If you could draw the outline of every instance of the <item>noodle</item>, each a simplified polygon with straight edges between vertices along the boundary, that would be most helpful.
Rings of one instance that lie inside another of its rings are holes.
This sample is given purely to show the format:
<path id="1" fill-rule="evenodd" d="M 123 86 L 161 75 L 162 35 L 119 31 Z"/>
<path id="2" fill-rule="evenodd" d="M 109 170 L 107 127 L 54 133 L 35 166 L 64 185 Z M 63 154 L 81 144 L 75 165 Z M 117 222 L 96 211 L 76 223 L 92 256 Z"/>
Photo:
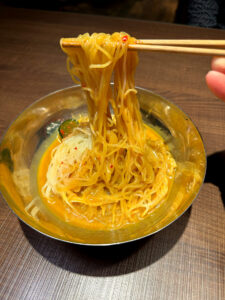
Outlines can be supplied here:
<path id="1" fill-rule="evenodd" d="M 166 199 L 175 173 L 176 164 L 170 153 L 160 137 L 152 137 L 150 128 L 143 123 L 136 94 L 134 75 L 138 59 L 137 52 L 128 50 L 128 43 L 135 43 L 135 39 L 124 33 L 115 33 L 111 35 L 102 33 L 98 34 L 90 34 L 78 35 L 77 40 L 82 47 L 62 49 L 68 54 L 67 65 L 68 70 L 75 83 L 79 80 L 86 94 L 88 107 L 89 125 L 82 126 L 82 121 L 72 134 L 62 139 L 61 143 L 52 150 L 51 157 L 46 176 L 46 181 L 41 190 L 43 197 L 47 199 L 50 206 L 56 196 L 65 206 L 65 219 L 69 222 L 68 211 L 87 224 L 95 223 L 102 224 L 103 228 L 118 228 L 127 224 L 139 221 L 144 218 Z M 112 77 L 114 85 L 110 85 Z"/>

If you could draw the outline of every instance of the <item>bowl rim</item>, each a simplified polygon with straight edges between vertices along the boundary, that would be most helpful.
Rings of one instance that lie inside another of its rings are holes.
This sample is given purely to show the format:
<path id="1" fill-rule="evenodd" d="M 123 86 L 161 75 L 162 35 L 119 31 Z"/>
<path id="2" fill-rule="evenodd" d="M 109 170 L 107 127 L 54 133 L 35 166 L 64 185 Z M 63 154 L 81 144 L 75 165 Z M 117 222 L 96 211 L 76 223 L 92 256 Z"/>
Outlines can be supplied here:
<path id="1" fill-rule="evenodd" d="M 184 114 L 191 122 L 197 131 L 203 146 L 205 162 L 204 168 L 204 172 L 200 186 L 196 194 L 191 202 L 183 212 L 173 220 L 163 227 L 156 230 L 148 234 L 129 240 L 117 242 L 109 243 L 84 243 L 67 240 L 56 237 L 39 230 L 31 225 L 25 221 L 19 216 L 17 214 L 9 204 L 3 195 L 1 188 L 0 189 L 0 193 L 4 201 L 16 217 L 26 225 L 33 230 L 49 238 L 62 242 L 83 246 L 92 246 L 96 247 L 105 246 L 103 247 L 110 246 L 115 246 L 137 241 L 146 238 L 159 232 L 163 230 L 175 222 L 187 212 L 188 210 L 196 200 L 199 194 L 202 189 L 205 179 L 207 167 L 207 157 L 206 153 L 204 140 L 198 128 L 192 120 L 190 116 L 186 113 L 176 104 L 172 101 L 167 100 L 165 97 L 146 88 L 135 86 L 135 89 L 143 91 L 149 93 L 158 97 L 167 103 L 174 106 Z M 59 93 L 79 88 L 81 89 L 81 85 L 73 85 L 49 93 L 41 97 L 34 101 L 26 107 L 17 115 L 15 119 L 12 120 L 4 132 L 0 139 L 0 147 L 5 136 L 12 125 L 18 118 L 32 106 L 48 97 L 52 96 Z"/>

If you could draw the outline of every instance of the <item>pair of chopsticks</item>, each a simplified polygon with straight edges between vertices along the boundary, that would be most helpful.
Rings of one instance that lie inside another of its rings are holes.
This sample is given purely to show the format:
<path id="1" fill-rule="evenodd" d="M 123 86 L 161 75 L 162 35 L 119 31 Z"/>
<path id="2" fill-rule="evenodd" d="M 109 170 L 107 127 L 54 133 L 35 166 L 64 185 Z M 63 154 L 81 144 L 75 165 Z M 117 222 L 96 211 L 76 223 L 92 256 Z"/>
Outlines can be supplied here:
<path id="1" fill-rule="evenodd" d="M 189 40 L 181 39 L 183 40 L 175 39 L 166 39 L 162 40 L 156 39 L 140 39 L 142 40 L 137 40 L 136 44 L 129 44 L 128 48 L 131 50 L 144 50 L 158 52 L 184 53 L 191 54 L 206 55 L 225 56 L 225 40 Z M 60 43 L 61 47 L 65 48 L 70 47 L 78 47 L 80 46 L 77 42 L 75 38 L 61 38 Z"/>

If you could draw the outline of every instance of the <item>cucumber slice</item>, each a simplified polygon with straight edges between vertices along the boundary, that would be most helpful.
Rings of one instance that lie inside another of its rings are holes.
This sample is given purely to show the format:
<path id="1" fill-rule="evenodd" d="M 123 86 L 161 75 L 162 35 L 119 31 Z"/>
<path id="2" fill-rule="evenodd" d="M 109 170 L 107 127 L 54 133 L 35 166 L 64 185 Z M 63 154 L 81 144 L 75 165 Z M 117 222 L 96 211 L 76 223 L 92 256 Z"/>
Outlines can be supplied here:
<path id="1" fill-rule="evenodd" d="M 73 129 L 78 126 L 79 122 L 77 120 L 73 119 L 70 119 L 65 121 L 59 126 L 58 130 L 60 137 L 63 138 L 67 137 L 68 135 L 72 133 Z"/>

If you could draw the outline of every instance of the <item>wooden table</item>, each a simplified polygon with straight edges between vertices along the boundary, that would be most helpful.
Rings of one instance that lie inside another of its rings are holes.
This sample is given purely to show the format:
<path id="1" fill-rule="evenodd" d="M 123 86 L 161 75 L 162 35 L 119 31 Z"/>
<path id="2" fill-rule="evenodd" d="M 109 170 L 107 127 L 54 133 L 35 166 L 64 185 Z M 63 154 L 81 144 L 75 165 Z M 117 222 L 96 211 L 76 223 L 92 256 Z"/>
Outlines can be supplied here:
<path id="1" fill-rule="evenodd" d="M 204 78 L 210 67 L 210 57 L 172 54 L 148 53 L 140 53 L 140 61 L 136 78 L 137 85 L 150 89 L 166 97 L 188 113 L 199 129 L 203 137 L 208 157 L 208 169 L 206 179 L 199 195 L 191 208 L 177 221 L 161 232 L 141 241 L 117 247 L 96 248 L 71 245 L 53 240 L 39 234 L 20 222 L 0 197 L 0 299 L 82 299 L 86 300 L 135 299 L 224 299 L 225 229 L 225 103 L 215 98 L 207 89 Z M 23 109 L 37 99 L 53 91 L 72 85 L 72 81 L 67 73 L 64 56 L 59 47 L 59 38 L 74 36 L 80 33 L 98 31 L 110 32 L 119 31 L 126 31 L 138 38 L 170 38 L 225 39 L 225 32 L 221 30 L 213 30 L 125 19 L 57 12 L 50 12 L 19 9 L 0 8 L 0 136 L 4 133 L 9 125 Z"/>

